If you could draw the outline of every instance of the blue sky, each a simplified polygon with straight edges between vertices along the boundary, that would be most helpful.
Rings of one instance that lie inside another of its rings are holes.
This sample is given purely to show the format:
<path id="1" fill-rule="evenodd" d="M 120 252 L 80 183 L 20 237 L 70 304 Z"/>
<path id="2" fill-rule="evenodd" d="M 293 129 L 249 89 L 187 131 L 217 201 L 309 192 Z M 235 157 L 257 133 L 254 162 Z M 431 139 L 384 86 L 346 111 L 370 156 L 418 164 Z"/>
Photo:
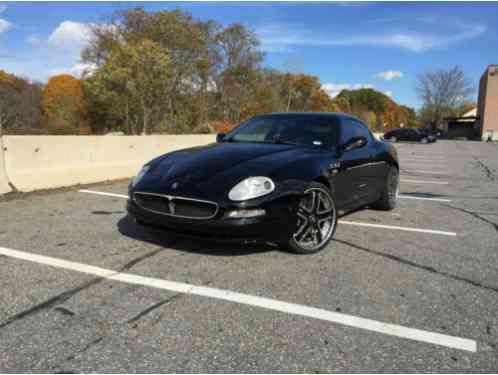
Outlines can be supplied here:
<path id="1" fill-rule="evenodd" d="M 265 66 L 317 75 L 327 91 L 333 96 L 342 88 L 371 87 L 391 95 L 399 103 L 417 107 L 420 105 L 414 90 L 416 75 L 426 69 L 446 68 L 459 64 L 477 88 L 479 78 L 487 65 L 498 62 L 498 3 L 471 2 L 371 3 L 367 2 L 311 3 L 198 3 L 159 2 L 142 4 L 149 10 L 172 9 L 178 8 L 189 11 L 196 19 L 214 19 L 224 25 L 239 22 L 254 30 L 261 39 L 263 49 L 266 53 Z M 80 51 L 88 37 L 87 25 L 91 23 L 106 23 L 106 17 L 119 10 L 131 7 L 139 3 L 113 2 L 51 2 L 29 3 L 0 2 L 0 68 L 33 79 L 44 81 L 51 75 L 63 72 L 78 74 L 84 68 L 79 60 Z"/>

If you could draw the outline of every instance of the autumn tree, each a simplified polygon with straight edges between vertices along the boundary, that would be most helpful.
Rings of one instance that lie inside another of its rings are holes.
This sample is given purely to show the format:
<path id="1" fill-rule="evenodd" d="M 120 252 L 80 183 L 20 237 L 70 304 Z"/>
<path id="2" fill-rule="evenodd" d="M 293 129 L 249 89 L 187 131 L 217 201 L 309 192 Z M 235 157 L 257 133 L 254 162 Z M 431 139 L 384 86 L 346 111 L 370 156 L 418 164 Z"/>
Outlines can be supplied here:
<path id="1" fill-rule="evenodd" d="M 241 117 L 241 109 L 243 105 L 249 101 L 254 92 L 254 84 L 258 78 L 258 70 L 263 59 L 263 54 L 258 49 L 259 41 L 254 33 L 243 26 L 239 24 L 233 24 L 222 30 L 216 37 L 216 41 L 219 47 L 219 64 L 220 73 L 214 77 L 219 91 L 220 99 L 224 117 L 231 121 L 238 122 Z"/>
<path id="2" fill-rule="evenodd" d="M 67 74 L 62 74 L 51 77 L 43 89 L 43 110 L 44 120 L 50 131 L 62 134 L 89 134 L 87 113 L 82 84 L 81 80 Z"/>
<path id="3" fill-rule="evenodd" d="M 23 130 L 29 132 L 39 129 L 41 116 L 41 85 L 5 72 L 0 69 L 0 134 L 3 132 L 19 131 Z"/>

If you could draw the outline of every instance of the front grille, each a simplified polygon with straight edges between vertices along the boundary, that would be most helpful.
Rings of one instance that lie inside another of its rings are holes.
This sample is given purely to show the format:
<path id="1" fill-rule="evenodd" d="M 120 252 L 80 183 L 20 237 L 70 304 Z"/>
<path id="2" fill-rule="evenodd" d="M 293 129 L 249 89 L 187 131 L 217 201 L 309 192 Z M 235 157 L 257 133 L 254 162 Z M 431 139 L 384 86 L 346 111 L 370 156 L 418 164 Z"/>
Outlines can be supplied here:
<path id="1" fill-rule="evenodd" d="M 134 194 L 134 198 L 137 205 L 146 210 L 156 213 L 176 217 L 192 219 L 209 219 L 214 217 L 218 210 L 218 205 L 213 202 L 173 196 L 150 193 L 136 192 Z"/>

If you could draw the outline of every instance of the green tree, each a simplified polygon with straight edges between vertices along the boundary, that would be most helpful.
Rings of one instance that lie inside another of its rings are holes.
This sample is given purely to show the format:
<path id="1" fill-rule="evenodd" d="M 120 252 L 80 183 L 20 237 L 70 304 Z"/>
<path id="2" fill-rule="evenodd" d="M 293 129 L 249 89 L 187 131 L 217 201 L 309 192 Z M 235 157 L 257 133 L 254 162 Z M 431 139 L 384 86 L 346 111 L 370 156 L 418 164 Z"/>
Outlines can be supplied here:
<path id="1" fill-rule="evenodd" d="M 99 109 L 105 108 L 108 104 L 107 119 L 125 119 L 124 130 L 131 134 L 148 134 L 157 122 L 163 105 L 167 98 L 168 93 L 167 89 L 171 79 L 169 54 L 166 49 L 148 39 L 144 39 L 133 43 L 128 43 L 114 47 L 107 57 L 105 64 L 100 66 L 87 81 L 86 88 L 87 94 L 97 99 L 96 101 L 102 103 Z"/>

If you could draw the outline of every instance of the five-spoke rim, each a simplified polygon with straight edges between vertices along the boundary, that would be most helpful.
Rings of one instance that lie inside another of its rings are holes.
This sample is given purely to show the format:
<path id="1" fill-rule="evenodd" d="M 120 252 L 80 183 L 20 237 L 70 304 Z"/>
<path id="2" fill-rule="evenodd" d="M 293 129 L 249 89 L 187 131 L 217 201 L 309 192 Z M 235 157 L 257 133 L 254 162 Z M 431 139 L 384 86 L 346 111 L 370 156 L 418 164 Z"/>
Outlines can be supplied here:
<path id="1" fill-rule="evenodd" d="M 293 236 L 294 239 L 299 246 L 307 250 L 314 250 L 324 245 L 330 238 L 333 232 L 336 221 L 336 212 L 334 203 L 328 192 L 318 188 L 310 188 L 305 193 L 299 204 L 297 214 L 298 218 L 297 229 Z"/>

